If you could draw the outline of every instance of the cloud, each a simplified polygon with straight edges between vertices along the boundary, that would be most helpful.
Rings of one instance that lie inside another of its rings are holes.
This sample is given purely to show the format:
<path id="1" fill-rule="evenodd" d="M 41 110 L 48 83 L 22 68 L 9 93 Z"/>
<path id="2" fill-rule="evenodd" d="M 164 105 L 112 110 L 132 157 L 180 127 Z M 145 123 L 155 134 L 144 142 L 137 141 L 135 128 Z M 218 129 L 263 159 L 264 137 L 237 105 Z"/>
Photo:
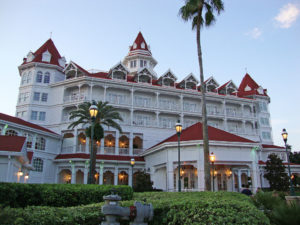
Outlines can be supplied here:
<path id="1" fill-rule="evenodd" d="M 300 11 L 298 7 L 294 4 L 290 3 L 288 3 L 281 8 L 279 14 L 274 18 L 276 22 L 277 22 L 280 28 L 287 28 L 291 27 L 298 17 L 300 13 Z"/>
<path id="2" fill-rule="evenodd" d="M 262 30 L 256 27 L 254 28 L 250 31 L 246 33 L 246 35 L 252 37 L 254 39 L 258 39 L 262 34 Z"/>

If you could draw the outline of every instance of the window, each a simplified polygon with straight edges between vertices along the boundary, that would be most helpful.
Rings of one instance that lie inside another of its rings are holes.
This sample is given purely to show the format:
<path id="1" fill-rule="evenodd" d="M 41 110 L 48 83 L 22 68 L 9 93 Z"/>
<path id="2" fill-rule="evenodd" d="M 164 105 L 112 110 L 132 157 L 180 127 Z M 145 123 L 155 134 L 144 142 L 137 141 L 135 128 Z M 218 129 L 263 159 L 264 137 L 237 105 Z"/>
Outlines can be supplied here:
<path id="1" fill-rule="evenodd" d="M 37 116 L 38 112 L 36 111 L 31 111 L 31 120 L 37 120 Z"/>
<path id="2" fill-rule="evenodd" d="M 133 63 L 133 67 L 136 67 L 136 60 L 134 60 Z"/>
<path id="3" fill-rule="evenodd" d="M 48 93 L 42 93 L 41 101 L 43 102 L 47 102 L 48 97 Z"/>
<path id="4" fill-rule="evenodd" d="M 144 67 L 148 66 L 147 65 L 147 61 L 144 61 Z"/>
<path id="5" fill-rule="evenodd" d="M 40 92 L 34 92 L 34 95 L 33 100 L 35 101 L 39 101 L 40 97 Z"/>
<path id="6" fill-rule="evenodd" d="M 112 93 L 108 93 L 108 100 L 110 103 L 119 104 L 125 104 L 127 103 L 126 96 L 125 96 L 121 94 Z"/>
<path id="7" fill-rule="evenodd" d="M 163 117 L 159 119 L 160 127 L 163 128 L 174 128 L 176 121 L 177 120 L 173 118 Z"/>
<path id="8" fill-rule="evenodd" d="M 41 121 L 45 121 L 46 113 L 47 112 L 39 112 L 39 120 Z"/>
<path id="9" fill-rule="evenodd" d="M 29 98 L 29 92 L 25 92 L 27 93 L 24 93 L 24 99 L 23 99 L 25 103 Z"/>
<path id="10" fill-rule="evenodd" d="M 23 73 L 21 81 L 21 84 L 24 84 L 27 80 L 27 73 Z"/>
<path id="11" fill-rule="evenodd" d="M 50 83 L 50 73 L 48 72 L 46 72 L 44 78 L 44 83 Z"/>
<path id="12" fill-rule="evenodd" d="M 45 150 L 46 143 L 45 138 L 37 136 L 39 137 L 36 138 L 35 149 L 40 150 Z"/>
<path id="13" fill-rule="evenodd" d="M 26 111 L 22 111 L 21 117 L 25 117 L 27 112 Z"/>
<path id="14" fill-rule="evenodd" d="M 41 83 L 42 81 L 43 76 L 41 71 L 38 71 L 36 77 L 36 81 L 37 83 Z"/>
<path id="15" fill-rule="evenodd" d="M 34 158 L 33 161 L 33 166 L 36 172 L 43 172 L 43 160 L 40 158 Z"/>
<path id="16" fill-rule="evenodd" d="M 130 61 L 130 68 L 133 68 L 133 61 Z"/>
<path id="17" fill-rule="evenodd" d="M 5 136 L 18 136 L 18 133 L 16 131 L 12 130 L 8 130 L 5 132 Z"/>
<path id="18" fill-rule="evenodd" d="M 139 96 L 135 96 L 135 105 L 137 106 L 146 107 L 150 107 L 151 105 L 151 98 L 149 97 Z"/>
<path id="19" fill-rule="evenodd" d="M 144 66 L 143 61 L 144 60 L 140 60 L 140 67 L 143 67 Z"/>
<path id="20" fill-rule="evenodd" d="M 260 124 L 263 125 L 269 126 L 269 119 L 267 118 L 260 118 Z"/>
<path id="21" fill-rule="evenodd" d="M 27 82 L 27 84 L 31 82 L 31 72 L 29 72 L 27 76 L 26 84 Z"/>
<path id="22" fill-rule="evenodd" d="M 28 148 L 32 148 L 32 142 L 33 138 L 31 134 L 25 133 L 24 135 L 26 138 L 26 147 Z"/>
<path id="23" fill-rule="evenodd" d="M 262 132 L 262 138 L 265 140 L 270 140 L 271 139 L 271 135 L 270 132 Z"/>
<path id="24" fill-rule="evenodd" d="M 267 112 L 267 106 L 266 102 L 259 102 L 259 111 L 263 112 Z"/>

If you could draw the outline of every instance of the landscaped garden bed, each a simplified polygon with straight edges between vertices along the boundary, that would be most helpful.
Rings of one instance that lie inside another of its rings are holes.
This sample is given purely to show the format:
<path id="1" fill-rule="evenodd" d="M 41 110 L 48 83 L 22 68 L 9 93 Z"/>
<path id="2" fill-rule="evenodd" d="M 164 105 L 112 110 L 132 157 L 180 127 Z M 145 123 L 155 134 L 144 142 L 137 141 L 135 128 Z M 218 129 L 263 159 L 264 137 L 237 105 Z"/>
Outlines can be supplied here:
<path id="1" fill-rule="evenodd" d="M 223 192 L 184 192 L 180 193 L 160 192 L 148 192 L 144 193 L 134 193 L 132 200 L 126 200 L 121 202 L 121 206 L 128 206 L 133 205 L 135 200 L 142 201 L 146 198 L 147 202 L 153 204 L 154 210 L 154 220 L 149 224 L 157 225 L 170 224 L 216 224 L 247 224 L 251 225 L 260 224 L 270 224 L 268 218 L 259 210 L 254 206 L 249 197 L 237 193 Z M 0 210 L 0 224 L 6 225 L 7 224 L 31 225 L 58 224 L 65 225 L 88 224 L 86 225 L 100 224 L 100 221 L 103 216 L 101 212 L 101 206 L 105 203 L 101 202 L 96 204 L 82 205 L 70 207 L 33 206 L 28 206 L 21 208 L 2 207 Z M 129 224 L 125 220 L 120 224 Z"/>

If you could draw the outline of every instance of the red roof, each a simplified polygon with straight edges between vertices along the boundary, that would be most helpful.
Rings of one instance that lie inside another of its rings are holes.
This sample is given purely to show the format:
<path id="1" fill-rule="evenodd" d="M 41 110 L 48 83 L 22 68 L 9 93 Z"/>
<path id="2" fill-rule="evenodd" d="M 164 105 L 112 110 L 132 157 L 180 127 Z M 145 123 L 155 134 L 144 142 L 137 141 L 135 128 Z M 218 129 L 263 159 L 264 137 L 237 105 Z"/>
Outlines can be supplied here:
<path id="1" fill-rule="evenodd" d="M 51 38 L 47 40 L 37 51 L 33 53 L 34 57 L 34 59 L 30 62 L 35 62 L 46 63 L 59 66 L 61 67 L 59 63 L 59 58 L 60 60 L 61 56 L 53 42 Z M 42 61 L 42 54 L 47 51 L 51 54 L 51 58 L 50 63 Z M 28 63 L 31 63 L 26 61 L 21 65 Z"/>
<path id="2" fill-rule="evenodd" d="M 248 73 L 247 72 L 243 79 L 238 89 L 238 93 L 237 93 L 239 97 L 242 97 L 252 95 L 258 95 L 269 96 L 266 94 L 267 90 L 265 89 L 263 90 L 263 94 L 260 94 L 257 90 L 260 86 L 256 83 Z M 247 91 L 245 89 L 247 86 L 251 89 Z"/>
<path id="3" fill-rule="evenodd" d="M 43 131 L 58 135 L 54 132 L 50 130 L 40 126 L 26 121 L 16 117 L 10 116 L 6 114 L 0 113 L 0 120 L 7 121 L 21 125 L 29 127 Z"/>
<path id="4" fill-rule="evenodd" d="M 28 150 L 27 155 L 28 160 L 29 158 L 29 160 L 30 165 L 33 157 L 33 155 L 34 153 L 30 151 L 30 153 Z"/>
<path id="5" fill-rule="evenodd" d="M 22 149 L 26 139 L 25 137 L 17 136 L 0 136 L 0 151 L 20 152 L 21 152 Z"/>
<path id="6" fill-rule="evenodd" d="M 262 147 L 265 148 L 271 148 L 282 149 L 286 149 L 284 147 L 280 146 L 273 145 L 269 145 L 263 144 Z"/>
<path id="7" fill-rule="evenodd" d="M 110 160 L 127 161 L 131 161 L 131 158 L 134 158 L 136 162 L 137 161 L 144 161 L 144 159 L 143 157 L 131 156 L 111 155 L 98 155 L 97 154 L 96 159 Z M 81 153 L 76 153 L 72 154 L 62 154 L 58 155 L 55 159 L 71 159 L 76 158 L 85 159 L 89 159 L 90 157 L 90 155 L 89 154 Z"/>
<path id="8" fill-rule="evenodd" d="M 141 32 L 139 32 L 133 44 L 130 48 L 130 50 L 129 55 L 133 55 L 137 53 L 133 52 L 137 50 L 142 50 L 148 52 L 143 54 L 147 55 L 151 55 L 151 51 L 148 48 L 148 46 Z M 142 48 L 142 43 L 144 43 L 144 45 Z"/>
<path id="9" fill-rule="evenodd" d="M 238 136 L 220 129 L 215 128 L 210 126 L 208 126 L 208 132 L 209 140 L 217 141 L 234 142 L 238 142 L 255 143 L 254 141 Z M 203 136 L 202 123 L 199 122 L 183 130 L 180 137 L 180 141 L 188 141 L 199 140 L 203 140 Z M 174 135 L 155 145 L 156 146 L 166 142 L 177 142 L 178 140 L 177 134 L 174 134 Z"/>

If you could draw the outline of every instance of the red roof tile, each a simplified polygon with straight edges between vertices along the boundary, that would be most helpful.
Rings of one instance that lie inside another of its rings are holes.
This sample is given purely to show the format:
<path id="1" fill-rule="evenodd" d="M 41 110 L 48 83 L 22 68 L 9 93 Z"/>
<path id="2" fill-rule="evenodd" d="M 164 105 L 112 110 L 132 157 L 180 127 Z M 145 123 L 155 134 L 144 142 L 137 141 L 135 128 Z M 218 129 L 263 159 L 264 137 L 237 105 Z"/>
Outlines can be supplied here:
<path id="1" fill-rule="evenodd" d="M 37 125 L 33 123 L 31 123 L 16 117 L 10 116 L 6 114 L 0 113 L 0 120 L 7 121 L 21 125 L 29 127 L 40 130 L 46 132 L 47 132 L 58 135 L 58 134 L 52 131 L 41 126 Z"/>
<path id="2" fill-rule="evenodd" d="M 22 149 L 26 139 L 25 137 L 17 136 L 0 136 L 0 151 L 20 152 L 21 152 Z"/>
<path id="3" fill-rule="evenodd" d="M 255 143 L 254 141 L 238 136 L 220 129 L 215 128 L 210 126 L 208 126 L 208 132 L 209 140 L 217 141 L 234 142 L 238 142 Z M 199 122 L 183 130 L 180 137 L 180 140 L 183 141 L 204 140 L 203 139 L 202 123 Z M 155 145 L 156 146 L 166 142 L 177 142 L 178 140 L 177 134 L 175 134 L 170 137 Z"/>
<path id="4" fill-rule="evenodd" d="M 27 152 L 27 157 L 29 160 L 30 165 L 33 157 L 33 155 L 34 153 L 30 151 L 31 152 Z"/>
<path id="5" fill-rule="evenodd" d="M 133 44 L 130 48 L 129 56 L 130 55 L 134 55 L 138 53 L 133 52 L 137 50 L 142 50 L 148 52 L 145 54 L 144 52 L 144 55 L 151 55 L 151 51 L 148 48 L 148 46 L 141 32 L 139 32 Z M 142 43 L 144 43 L 144 48 L 141 47 Z M 134 44 L 136 44 L 136 46 L 134 49 Z M 142 52 L 141 54 L 143 54 Z"/>
<path id="6" fill-rule="evenodd" d="M 252 78 L 247 72 L 243 79 L 238 89 L 238 91 L 237 95 L 240 97 L 242 97 L 252 95 L 258 95 L 269 96 L 266 93 L 267 90 L 266 89 L 262 90 L 264 91 L 264 94 L 262 94 L 258 93 L 257 89 L 260 87 Z M 245 89 L 247 86 L 251 88 L 251 90 L 247 91 L 245 91 Z"/>
<path id="7" fill-rule="evenodd" d="M 61 67 L 59 63 L 59 58 L 60 60 L 61 56 L 53 42 L 52 39 L 48 39 L 37 51 L 32 54 L 35 56 L 33 60 L 30 62 L 37 62 L 46 63 L 59 66 Z M 51 58 L 50 63 L 42 61 L 42 54 L 47 51 L 51 54 Z M 25 61 L 23 64 L 30 63 Z"/>
<path id="8" fill-rule="evenodd" d="M 265 148 L 271 148 L 282 149 L 286 149 L 284 147 L 280 146 L 273 145 L 269 145 L 263 144 L 262 147 Z"/>
<path id="9" fill-rule="evenodd" d="M 134 157 L 135 161 L 144 161 L 144 158 L 142 157 L 134 156 L 130 156 L 112 155 L 98 155 L 97 154 L 96 159 L 111 160 L 126 161 L 130 161 L 132 157 L 133 159 Z M 90 157 L 90 155 L 89 154 L 81 153 L 76 153 L 72 154 L 62 154 L 58 155 L 55 159 L 71 159 L 76 158 L 85 159 L 89 159 Z"/>

